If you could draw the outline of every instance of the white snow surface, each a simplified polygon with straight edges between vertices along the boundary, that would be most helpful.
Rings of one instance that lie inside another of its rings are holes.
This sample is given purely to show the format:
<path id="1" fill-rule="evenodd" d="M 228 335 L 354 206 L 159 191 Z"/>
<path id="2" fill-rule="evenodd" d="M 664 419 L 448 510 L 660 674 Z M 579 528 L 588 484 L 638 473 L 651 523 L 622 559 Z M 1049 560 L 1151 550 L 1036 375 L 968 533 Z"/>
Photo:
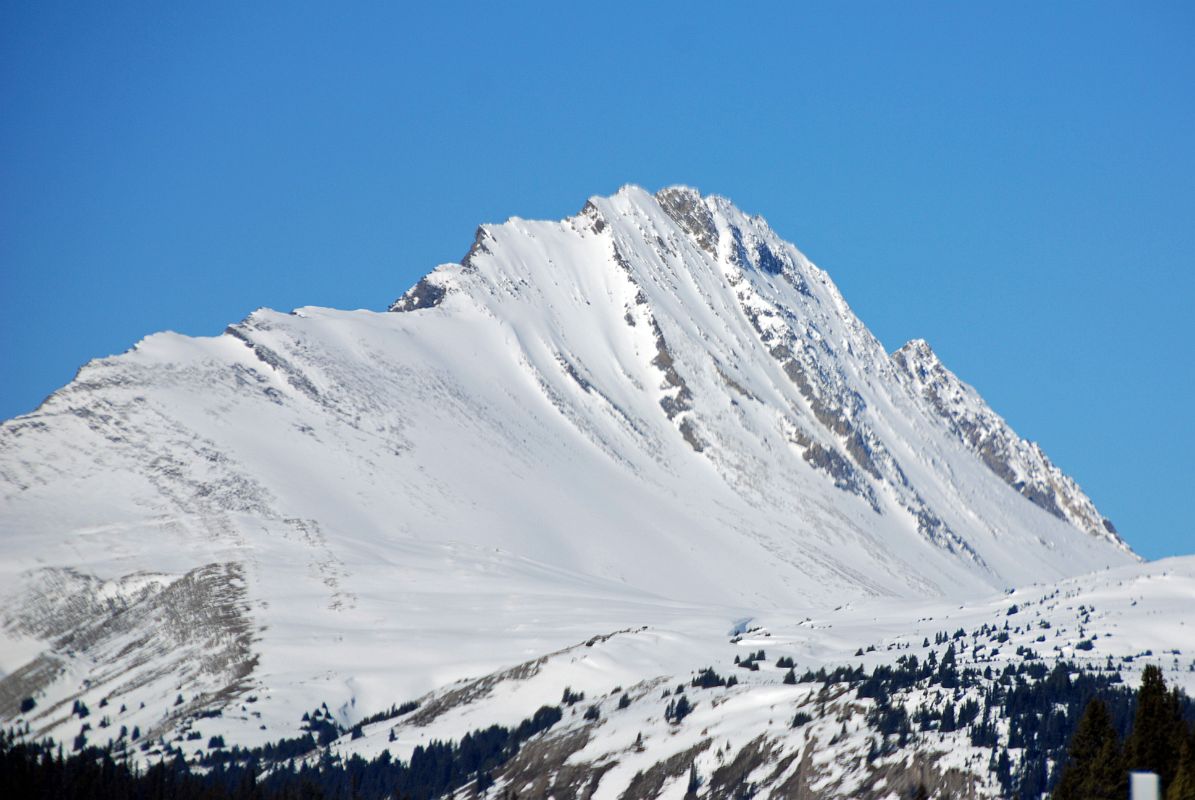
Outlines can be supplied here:
<path id="1" fill-rule="evenodd" d="M 1138 561 L 1078 487 L 1003 424 L 1006 465 L 1022 484 L 1048 467 L 1062 514 L 1052 514 L 996 472 L 904 364 L 889 356 L 849 308 L 828 277 L 754 215 L 681 186 L 653 194 L 630 186 L 560 222 L 512 220 L 482 227 L 463 263 L 440 266 L 384 313 L 304 307 L 288 314 L 261 309 L 215 338 L 155 333 L 122 355 L 93 361 L 34 412 L 0 425 L 0 583 L 5 597 L 0 644 L 0 717 L 63 738 L 79 732 L 70 704 L 127 708 L 91 737 L 113 736 L 120 725 L 167 737 L 184 727 L 249 745 L 296 734 L 301 713 L 325 701 L 341 723 L 554 653 L 533 680 L 501 680 L 484 702 L 468 703 L 392 743 L 371 733 L 352 747 L 403 749 L 422 739 L 522 719 L 570 685 L 600 698 L 614 687 L 682 678 L 730 651 L 729 632 L 744 620 L 767 621 L 771 644 L 783 640 L 802 664 L 835 663 L 862 645 L 922 637 L 923 621 L 988 614 L 1010 587 L 1073 585 L 1078 593 L 1107 589 L 1123 629 L 1108 646 L 1191 648 L 1192 561 L 1172 561 L 1173 579 Z M 807 689 L 773 686 L 758 694 L 742 699 L 745 732 L 773 701 Z M 1000 419 L 962 382 L 955 397 L 975 417 Z M 1141 586 L 1141 606 L 1120 602 L 1125 586 Z M 15 707 L 27 695 L 39 703 L 26 718 Z M 224 715 L 194 722 L 193 714 L 214 708 Z M 577 644 L 620 631 L 589 648 Z"/>

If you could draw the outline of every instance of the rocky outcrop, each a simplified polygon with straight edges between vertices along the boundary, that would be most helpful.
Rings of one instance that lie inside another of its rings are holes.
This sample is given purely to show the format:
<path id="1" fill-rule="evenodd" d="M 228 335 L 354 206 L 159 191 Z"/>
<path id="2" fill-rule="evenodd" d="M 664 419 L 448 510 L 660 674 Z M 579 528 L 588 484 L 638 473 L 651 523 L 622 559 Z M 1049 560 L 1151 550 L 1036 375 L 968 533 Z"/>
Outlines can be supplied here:
<path id="1" fill-rule="evenodd" d="M 72 570 L 46 569 L 30 582 L 37 589 L 9 600 L 1 620 L 8 631 L 48 641 L 49 647 L 31 662 L 0 680 L 0 714 L 13 717 L 12 708 L 26 697 L 38 697 L 59 675 L 80 665 L 100 664 L 78 690 L 42 703 L 26 718 L 34 730 L 49 730 L 62 722 L 72 703 L 87 694 L 118 697 L 157 686 L 167 697 L 178 685 L 187 686 L 184 700 L 148 716 L 147 733 L 170 730 L 176 720 L 207 709 L 221 709 L 230 699 L 246 691 L 257 659 L 253 651 L 253 627 L 246 602 L 243 569 L 237 563 L 214 563 L 179 576 L 136 574 L 108 582 Z"/>

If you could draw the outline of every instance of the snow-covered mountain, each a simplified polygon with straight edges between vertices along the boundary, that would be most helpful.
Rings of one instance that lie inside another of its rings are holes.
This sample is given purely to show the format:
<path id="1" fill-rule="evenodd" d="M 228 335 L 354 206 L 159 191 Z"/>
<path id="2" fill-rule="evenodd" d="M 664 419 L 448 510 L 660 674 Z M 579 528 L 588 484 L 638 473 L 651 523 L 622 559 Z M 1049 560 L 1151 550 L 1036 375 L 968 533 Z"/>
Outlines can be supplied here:
<path id="1" fill-rule="evenodd" d="M 93 361 L 35 411 L 0 426 L 0 586 L 5 587 L 0 663 L 0 719 L 16 719 L 22 699 L 37 698 L 36 731 L 75 736 L 74 701 L 124 706 L 127 726 L 166 737 L 198 714 L 245 707 L 219 724 L 228 737 L 248 743 L 288 736 L 315 701 L 332 701 L 346 722 L 390 703 L 510 667 L 612 631 L 658 625 L 720 639 L 737 621 L 784 609 L 828 610 L 846 603 L 975 601 L 1006 589 L 1135 563 L 1135 556 L 1080 489 L 916 341 L 890 356 L 852 312 L 827 275 L 766 225 L 725 200 L 676 186 L 655 194 L 629 186 L 560 222 L 510 221 L 481 227 L 463 262 L 437 267 L 383 313 L 303 308 L 287 314 L 261 309 L 212 339 L 157 333 L 120 356 Z"/>

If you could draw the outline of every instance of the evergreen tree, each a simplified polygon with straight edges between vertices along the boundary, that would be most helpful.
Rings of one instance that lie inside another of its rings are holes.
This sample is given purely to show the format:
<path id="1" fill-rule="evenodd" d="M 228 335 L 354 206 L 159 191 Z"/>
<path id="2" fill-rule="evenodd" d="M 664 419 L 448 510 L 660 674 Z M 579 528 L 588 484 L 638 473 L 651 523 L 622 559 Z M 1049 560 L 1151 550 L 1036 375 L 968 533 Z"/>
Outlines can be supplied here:
<path id="1" fill-rule="evenodd" d="M 687 790 L 685 799 L 696 798 L 701 784 L 700 779 L 696 770 L 695 763 L 691 763 L 688 780 Z"/>
<path id="2" fill-rule="evenodd" d="M 1127 773 L 1124 769 L 1119 740 L 1106 706 L 1098 697 L 1090 701 L 1070 743 L 1068 750 L 1068 760 L 1053 796 L 1054 800 L 1120 800 L 1127 796 Z"/>
<path id="3" fill-rule="evenodd" d="M 1174 779 L 1178 764 L 1179 749 L 1185 732 L 1178 695 L 1167 691 L 1161 669 L 1154 665 L 1149 665 L 1144 668 L 1133 727 L 1126 743 L 1126 759 L 1129 770 L 1155 772 L 1160 778 L 1161 786 L 1165 789 Z"/>
<path id="4" fill-rule="evenodd" d="M 1011 781 L 1011 761 L 1007 748 L 1001 748 L 996 763 L 995 772 L 1001 786 L 1005 788 L 1006 792 Z"/>
<path id="5" fill-rule="evenodd" d="M 1179 760 L 1174 777 L 1166 791 L 1165 800 L 1195 800 L 1195 727 L 1184 736 L 1180 746 Z"/>

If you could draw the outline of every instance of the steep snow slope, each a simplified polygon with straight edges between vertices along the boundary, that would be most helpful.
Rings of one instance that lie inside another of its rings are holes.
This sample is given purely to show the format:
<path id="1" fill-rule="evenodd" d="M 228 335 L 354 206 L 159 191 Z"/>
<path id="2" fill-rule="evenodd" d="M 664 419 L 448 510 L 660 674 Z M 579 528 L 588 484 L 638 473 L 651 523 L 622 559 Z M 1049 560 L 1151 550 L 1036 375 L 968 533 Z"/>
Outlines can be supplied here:
<path id="1" fill-rule="evenodd" d="M 888 357 L 823 273 L 766 226 L 725 201 L 678 187 L 653 195 L 630 186 L 561 222 L 511 221 L 481 228 L 463 264 L 440 266 L 383 313 L 304 308 L 287 315 L 262 309 L 213 339 L 156 333 L 124 355 L 92 362 L 35 412 L 0 426 L 0 583 L 5 589 L 0 715 L 10 720 L 24 697 L 38 697 L 44 731 L 69 730 L 72 701 L 137 703 L 137 726 L 164 734 L 195 713 L 259 698 L 236 736 L 276 739 L 314 696 L 385 703 L 526 660 L 610 630 L 696 618 L 720 635 L 734 620 L 774 608 L 823 608 L 868 598 L 970 598 L 995 590 L 1133 562 L 1134 557 L 1075 486 L 1049 471 L 1058 507 L 1091 515 L 1058 515 L 996 469 L 905 363 Z"/>
<path id="2" fill-rule="evenodd" d="M 1118 539 L 1114 525 L 1100 514 L 1071 478 L 1054 466 L 1037 444 L 1021 439 L 1004 420 L 992 411 L 973 388 L 964 383 L 945 367 L 925 340 L 913 340 L 893 354 L 893 361 L 904 372 L 911 384 L 938 412 L 955 434 L 972 449 L 993 472 L 1035 504 L 1081 529 L 1114 542 Z"/>

